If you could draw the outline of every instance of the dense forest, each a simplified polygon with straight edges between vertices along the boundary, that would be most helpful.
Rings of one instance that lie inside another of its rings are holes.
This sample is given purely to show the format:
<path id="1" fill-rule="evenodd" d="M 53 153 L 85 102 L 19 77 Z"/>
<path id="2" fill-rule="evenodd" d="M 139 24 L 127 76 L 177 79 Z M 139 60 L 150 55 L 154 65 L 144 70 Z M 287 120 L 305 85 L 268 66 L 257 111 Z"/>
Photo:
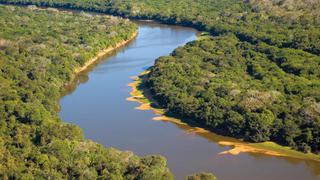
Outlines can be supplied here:
<path id="1" fill-rule="evenodd" d="M 156 65 L 152 69 L 148 82 L 153 93 L 161 105 L 177 115 L 191 119 L 222 133 L 255 142 L 270 140 L 293 147 L 298 150 L 318 153 L 320 149 L 320 83 L 319 79 L 320 61 L 320 6 L 317 0 L 212 0 L 181 0 L 177 1 L 161 0 L 94 0 L 90 1 L 80 0 L 0 0 L 3 3 L 26 5 L 33 4 L 41 6 L 50 6 L 93 11 L 119 15 L 132 18 L 151 19 L 170 24 L 177 24 L 194 27 L 200 30 L 208 31 L 213 37 L 190 43 L 185 47 L 177 49 L 171 56 L 158 59 Z"/>
<path id="2" fill-rule="evenodd" d="M 226 33 L 233 33 L 242 41 L 247 41 L 251 43 L 256 43 L 261 41 L 277 47 L 300 49 L 318 55 L 320 54 L 320 33 L 319 29 L 320 23 L 320 8 L 319 1 L 315 0 L 284 0 L 280 1 L 276 0 L 272 1 L 258 0 L 199 0 L 195 1 L 191 0 L 180 0 L 176 1 L 162 0 L 92 0 L 92 1 L 78 0 L 0 0 L 1 3 L 22 4 L 33 4 L 41 6 L 49 6 L 94 11 L 119 15 L 132 18 L 149 19 L 157 20 L 165 23 L 196 27 L 197 29 L 211 32 L 214 35 L 220 35 Z"/>
<path id="3" fill-rule="evenodd" d="M 130 152 L 124 152 L 111 148 L 107 149 L 101 145 L 84 139 L 80 127 L 64 123 L 58 118 L 58 102 L 61 91 L 66 83 L 70 82 L 75 76 L 74 70 L 82 65 L 101 50 L 114 45 L 129 38 L 136 30 L 136 25 L 124 19 L 107 16 L 58 12 L 54 9 L 42 10 L 32 7 L 25 8 L 0 5 L 0 12 L 0 147 L 0 179 L 117 179 L 172 179 L 172 175 L 166 166 L 166 160 L 160 156 L 153 156 L 139 157 Z"/>
<path id="4" fill-rule="evenodd" d="M 258 142 L 272 140 L 305 152 L 320 152 L 320 80 L 320 57 L 298 50 L 274 47 L 262 42 L 253 45 L 247 42 L 242 42 L 233 34 L 196 41 L 175 50 L 171 56 L 159 58 L 152 69 L 147 82 L 160 105 L 168 109 L 171 113 L 189 119 L 195 120 L 199 123 L 207 126 L 215 131 L 254 142 Z"/>

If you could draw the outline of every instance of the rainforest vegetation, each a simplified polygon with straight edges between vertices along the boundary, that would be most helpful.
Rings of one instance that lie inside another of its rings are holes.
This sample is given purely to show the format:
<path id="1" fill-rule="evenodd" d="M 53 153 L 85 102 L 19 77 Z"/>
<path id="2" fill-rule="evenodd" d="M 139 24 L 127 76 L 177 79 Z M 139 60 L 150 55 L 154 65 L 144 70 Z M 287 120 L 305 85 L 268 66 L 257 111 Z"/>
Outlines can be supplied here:
<path id="1" fill-rule="evenodd" d="M 82 65 L 101 50 L 114 45 L 129 38 L 136 30 L 137 26 L 125 19 L 98 15 L 94 16 L 84 13 L 70 13 L 59 12 L 54 9 L 42 10 L 32 7 L 25 8 L 0 5 L 0 12 L 0 140 L 0 179 L 111 179 L 172 179 L 172 175 L 166 166 L 166 160 L 159 156 L 153 156 L 139 157 L 130 152 L 124 152 L 111 148 L 107 149 L 101 145 L 84 139 L 80 127 L 64 123 L 58 118 L 58 101 L 64 85 L 72 80 L 75 74 L 74 70 Z"/>
<path id="2" fill-rule="evenodd" d="M 256 142 L 272 140 L 305 152 L 313 152 L 318 153 L 320 149 L 320 80 L 320 59 L 320 2 L 316 0 L 199 0 L 181 0 L 177 1 L 161 0 L 54 0 L 0 0 L 3 3 L 26 5 L 33 4 L 41 6 L 50 6 L 93 11 L 119 15 L 132 18 L 151 19 L 170 24 L 177 24 L 194 27 L 200 30 L 207 31 L 215 37 L 205 39 L 190 43 L 185 47 L 177 49 L 171 56 L 158 59 L 149 76 L 148 83 L 154 95 L 161 105 L 177 115 L 191 119 L 209 127 L 214 131 Z"/>
<path id="3" fill-rule="evenodd" d="M 171 24 L 177 24 L 195 27 L 201 30 L 209 31 L 214 35 L 218 35 L 230 32 L 234 33 L 241 41 L 247 41 L 254 43 L 261 41 L 274 46 L 288 48 L 301 49 L 317 55 L 320 55 L 320 33 L 319 29 L 320 21 L 320 2 L 317 0 L 245 0 L 199 0 L 195 1 L 191 0 L 179 0 L 175 1 L 163 0 L 92 0 L 90 1 L 80 0 L 0 0 L 1 3 L 22 4 L 33 4 L 41 6 L 50 6 L 93 11 L 114 14 L 132 18 L 152 19 Z"/>
<path id="4" fill-rule="evenodd" d="M 250 141 L 257 142 L 272 140 L 306 152 L 312 151 L 317 153 L 320 149 L 319 133 L 320 125 L 320 80 L 320 57 L 298 50 L 274 47 L 262 42 L 253 45 L 247 42 L 242 42 L 233 34 L 221 36 L 196 41 L 175 50 L 170 57 L 159 57 L 148 78 L 148 83 L 153 93 L 160 104 L 176 115 L 186 118 L 195 120 L 199 123 L 207 126 L 218 132 Z"/>

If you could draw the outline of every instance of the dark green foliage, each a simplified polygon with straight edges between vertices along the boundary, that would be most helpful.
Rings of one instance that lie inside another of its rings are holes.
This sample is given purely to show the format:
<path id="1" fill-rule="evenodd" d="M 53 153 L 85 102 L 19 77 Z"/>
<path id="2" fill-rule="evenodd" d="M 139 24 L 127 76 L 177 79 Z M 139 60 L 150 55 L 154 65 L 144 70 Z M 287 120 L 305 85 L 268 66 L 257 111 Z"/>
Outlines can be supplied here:
<path id="1" fill-rule="evenodd" d="M 318 1 L 294 0 L 273 1 L 255 0 L 181 0 L 177 1 L 161 0 L 53 0 L 0 0 L 0 2 L 23 5 L 35 4 L 41 6 L 60 7 L 72 9 L 85 10 L 120 15 L 125 17 L 156 20 L 169 24 L 177 24 L 194 27 L 200 30 L 206 30 L 218 38 L 191 43 L 187 47 L 177 49 L 171 57 L 160 58 L 151 73 L 149 81 L 155 95 L 163 106 L 167 108 L 173 113 L 196 120 L 217 130 L 223 130 L 224 133 L 256 142 L 270 139 L 303 151 L 319 152 L 320 146 L 319 128 L 320 104 L 319 60 L 320 50 L 320 6 Z M 29 74 L 29 78 L 33 79 L 33 74 Z M 14 68 L 7 71 L 15 71 Z"/>
<path id="2" fill-rule="evenodd" d="M 101 50 L 114 45 L 129 38 L 136 30 L 136 26 L 127 20 L 106 16 L 94 16 L 83 13 L 78 14 L 59 12 L 53 9 L 41 10 L 34 7 L 27 7 L 0 6 L 0 137 L 0 179 L 98 179 L 136 179 L 142 176 L 163 179 L 171 179 L 172 177 L 166 166 L 166 161 L 161 157 L 138 157 L 129 152 L 123 152 L 113 149 L 107 149 L 101 145 L 90 141 L 84 140 L 81 129 L 76 126 L 61 122 L 58 116 L 58 102 L 63 86 L 74 78 L 76 68 L 80 67 Z"/>
<path id="3" fill-rule="evenodd" d="M 186 180 L 217 180 L 217 179 L 213 174 L 204 172 L 199 172 L 201 173 L 196 173 L 187 177 Z"/>
<path id="4" fill-rule="evenodd" d="M 250 141 L 257 142 L 272 140 L 295 148 L 307 152 L 311 151 L 316 152 L 320 151 L 319 131 L 320 123 L 320 57 L 298 50 L 279 48 L 262 43 L 252 44 L 240 41 L 236 36 L 232 34 L 196 41 L 175 50 L 171 56 L 159 58 L 152 69 L 147 81 L 154 95 L 161 105 L 177 115 L 194 120 L 215 130 L 222 131 L 228 135 L 243 138 Z"/>

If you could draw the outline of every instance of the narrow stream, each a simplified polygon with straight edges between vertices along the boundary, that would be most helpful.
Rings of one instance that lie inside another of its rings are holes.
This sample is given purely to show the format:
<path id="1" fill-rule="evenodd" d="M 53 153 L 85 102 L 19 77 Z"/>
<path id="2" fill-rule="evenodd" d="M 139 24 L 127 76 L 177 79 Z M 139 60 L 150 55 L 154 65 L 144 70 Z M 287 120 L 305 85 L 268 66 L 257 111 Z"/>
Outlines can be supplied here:
<path id="1" fill-rule="evenodd" d="M 181 126 L 167 122 L 153 121 L 154 114 L 150 111 L 140 111 L 135 109 L 139 103 L 126 101 L 131 89 L 127 85 L 132 81 L 131 77 L 136 76 L 152 65 L 157 57 L 170 54 L 174 49 L 188 42 L 196 39 L 197 31 L 190 28 L 162 25 L 154 23 L 138 22 L 139 28 L 139 36 L 127 46 L 108 56 L 96 66 L 79 76 L 76 83 L 72 86 L 61 100 L 61 108 L 60 117 L 67 122 L 78 125 L 84 130 L 85 137 L 105 145 L 114 147 L 123 150 L 129 150 L 139 155 L 160 154 L 167 158 L 169 167 L 177 179 L 182 179 L 187 175 L 201 171 L 213 172 L 221 180 L 279 180 L 303 180 L 320 179 L 320 163 L 268 156 L 260 154 L 243 153 L 237 156 L 229 155 L 219 155 L 219 153 L 231 148 L 218 145 L 216 141 L 223 140 L 223 137 L 213 135 L 205 136 L 188 132 L 188 127 Z"/>

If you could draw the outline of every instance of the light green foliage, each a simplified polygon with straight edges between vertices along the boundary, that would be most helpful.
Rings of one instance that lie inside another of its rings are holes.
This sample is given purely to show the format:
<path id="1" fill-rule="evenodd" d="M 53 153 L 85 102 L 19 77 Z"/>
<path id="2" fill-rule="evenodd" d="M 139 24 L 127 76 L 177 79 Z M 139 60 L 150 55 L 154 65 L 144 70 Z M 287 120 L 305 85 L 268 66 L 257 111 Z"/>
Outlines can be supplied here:
<path id="1" fill-rule="evenodd" d="M 195 27 L 200 30 L 204 30 L 217 37 L 213 39 L 205 39 L 190 44 L 186 47 L 177 49 L 170 57 L 160 58 L 151 73 L 150 83 L 155 95 L 165 108 L 182 116 L 192 118 L 203 124 L 233 136 L 240 137 L 253 141 L 264 141 L 270 139 L 306 152 L 308 151 L 319 152 L 320 146 L 320 137 L 319 126 L 320 118 L 319 103 L 320 99 L 319 90 L 320 21 L 319 16 L 320 9 L 319 1 L 312 0 L 223 0 L 99 0 L 0 0 L 0 2 L 6 3 L 27 5 L 32 4 L 43 6 L 58 7 L 93 11 L 119 15 L 132 18 L 151 19 L 170 24 L 176 24 Z"/>
<path id="2" fill-rule="evenodd" d="M 320 6 L 317 1 L 307 0 L 300 0 L 295 4 L 296 0 L 273 1 L 259 0 L 196 0 L 180 0 L 176 1 L 162 0 L 93 0 L 91 1 L 79 0 L 0 0 L 0 2 L 16 4 L 33 4 L 41 6 L 47 6 L 94 11 L 115 14 L 127 17 L 148 19 L 152 19 L 171 24 L 177 24 L 196 27 L 201 30 L 205 30 L 215 35 L 233 32 L 240 40 L 256 43 L 261 41 L 273 46 L 300 49 L 319 55 L 320 53 L 320 33 L 319 29 L 320 25 Z"/>
<path id="3" fill-rule="evenodd" d="M 75 68 L 81 67 L 86 61 L 93 57 L 100 51 L 117 43 L 128 39 L 136 30 L 136 25 L 124 19 L 106 16 L 94 16 L 83 13 L 78 14 L 59 12 L 53 9 L 43 10 L 32 7 L 26 7 L 0 6 L 0 148 L 0 179 L 118 179 L 135 179 L 146 174 L 151 178 L 167 177 L 163 179 L 173 178 L 167 168 L 165 159 L 157 156 L 140 158 L 129 152 L 123 152 L 113 149 L 108 149 L 96 143 L 84 140 L 81 129 L 76 126 L 64 123 L 58 118 L 58 100 L 64 85 L 73 79 Z"/>

